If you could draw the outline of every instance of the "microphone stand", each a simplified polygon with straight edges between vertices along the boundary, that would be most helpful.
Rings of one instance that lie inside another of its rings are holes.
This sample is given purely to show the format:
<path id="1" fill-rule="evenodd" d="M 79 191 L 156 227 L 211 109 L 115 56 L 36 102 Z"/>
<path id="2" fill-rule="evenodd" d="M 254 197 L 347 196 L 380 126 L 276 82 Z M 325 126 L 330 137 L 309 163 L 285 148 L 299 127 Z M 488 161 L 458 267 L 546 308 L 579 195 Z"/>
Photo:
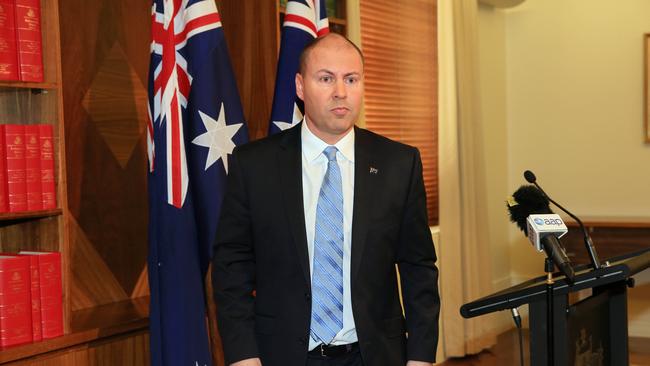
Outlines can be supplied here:
<path id="1" fill-rule="evenodd" d="M 552 203 L 561 210 L 567 214 L 573 219 L 577 222 L 582 232 L 585 245 L 592 265 L 594 269 L 598 269 L 602 267 L 592 240 L 585 227 L 581 220 L 558 203 L 549 197 L 539 184 L 537 183 L 535 174 L 532 171 L 528 170 L 524 172 L 524 177 L 526 181 L 532 184 L 539 189 L 542 194 Z"/>
<path id="2" fill-rule="evenodd" d="M 547 199 L 577 222 L 582 232 L 583 236 L 584 243 L 588 253 L 593 268 L 597 270 L 601 268 L 601 264 L 591 238 L 587 231 L 587 229 L 579 218 L 567 210 L 558 203 L 550 198 L 541 188 L 535 181 L 534 185 L 545 195 Z"/>
<path id="3" fill-rule="evenodd" d="M 554 263 L 550 257 L 545 257 L 545 271 L 547 276 L 546 285 L 547 320 L 547 354 L 548 360 L 547 364 L 550 366 L 554 366 L 554 308 L 553 290 L 554 284 L 553 274 L 554 268 Z"/>

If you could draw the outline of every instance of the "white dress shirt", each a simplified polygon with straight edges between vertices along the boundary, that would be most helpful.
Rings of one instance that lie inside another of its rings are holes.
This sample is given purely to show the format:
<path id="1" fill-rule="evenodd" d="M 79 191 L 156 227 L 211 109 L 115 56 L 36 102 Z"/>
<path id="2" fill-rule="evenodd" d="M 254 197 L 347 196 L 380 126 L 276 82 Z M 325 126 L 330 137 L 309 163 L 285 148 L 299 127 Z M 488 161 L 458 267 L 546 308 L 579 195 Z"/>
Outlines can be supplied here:
<path id="1" fill-rule="evenodd" d="M 343 253 L 343 327 L 330 344 L 339 345 L 357 342 L 357 335 L 351 305 L 350 277 L 351 255 L 351 238 L 354 188 L 354 128 L 349 133 L 334 145 L 338 150 L 336 157 L 341 173 L 343 200 L 343 226 L 344 230 Z M 317 204 L 321 187 L 327 168 L 328 160 L 323 153 L 326 147 L 330 146 L 312 133 L 304 121 L 301 126 L 302 158 L 302 176 L 304 211 L 310 268 L 310 277 L 313 273 L 314 242 L 315 232 L 315 224 Z M 310 337 L 309 350 L 313 349 L 321 343 Z"/>

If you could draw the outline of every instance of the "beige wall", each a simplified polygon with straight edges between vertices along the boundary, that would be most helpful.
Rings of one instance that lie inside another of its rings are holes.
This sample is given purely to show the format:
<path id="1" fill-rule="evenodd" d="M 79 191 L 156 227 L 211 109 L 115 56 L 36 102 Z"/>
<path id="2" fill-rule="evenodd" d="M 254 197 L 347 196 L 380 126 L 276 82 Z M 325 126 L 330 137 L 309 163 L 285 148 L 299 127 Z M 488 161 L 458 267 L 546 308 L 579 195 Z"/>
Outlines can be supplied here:
<path id="1" fill-rule="evenodd" d="M 643 144 L 643 71 L 642 38 L 644 33 L 650 33 L 650 0 L 628 0 L 616 2 L 607 0 L 526 0 L 522 5 L 509 9 L 501 10 L 482 5 L 479 12 L 483 119 L 486 126 L 486 164 L 490 173 L 489 195 L 500 199 L 524 183 L 522 172 L 527 169 L 533 170 L 548 193 L 578 215 L 587 216 L 650 216 L 650 145 Z M 502 205 L 490 202 L 490 228 L 503 229 L 503 236 L 492 232 L 490 238 L 494 255 L 495 275 L 503 286 L 503 272 L 509 271 L 512 284 L 542 273 L 542 255 L 536 253 L 513 224 L 503 223 L 505 212 Z M 637 277 L 641 285 L 630 291 L 629 314 L 631 336 L 650 336 L 650 273 Z"/>
<path id="2" fill-rule="evenodd" d="M 650 185 L 650 146 L 643 144 L 642 113 L 642 35 L 650 30 L 650 0 L 611 1 L 605 0 L 528 0 L 524 4 L 509 11 L 506 16 L 507 108 L 508 117 L 510 182 L 514 185 L 521 181 L 521 172 L 527 168 L 534 169 L 547 190 L 557 199 L 582 215 L 650 215 L 650 195 L 646 193 Z"/>
<path id="3" fill-rule="evenodd" d="M 500 141 L 507 140 L 507 188 L 512 191 L 525 182 L 521 176 L 525 169 L 533 170 L 548 193 L 579 215 L 650 216 L 650 195 L 646 193 L 650 184 L 650 146 L 643 143 L 642 115 L 643 80 L 642 55 L 642 35 L 650 30 L 650 0 L 630 0 L 615 2 L 604 0 L 527 0 L 522 5 L 506 10 L 496 10 L 482 6 L 480 11 L 482 60 L 484 105 L 494 103 L 491 110 L 484 106 L 486 124 L 490 122 L 497 136 L 486 136 Z M 510 259 L 513 278 L 524 278 L 540 272 L 540 261 L 521 234 L 511 225 Z M 484 61 L 497 59 L 505 47 L 505 71 Z M 501 153 L 492 155 L 488 154 L 489 164 L 499 166 Z M 493 192 L 499 192 L 502 180 L 499 176 Z M 505 111 L 500 97 L 505 92 Z M 499 215 L 504 211 L 496 210 L 490 214 Z M 500 38 L 496 33 L 503 32 L 506 38 Z"/>

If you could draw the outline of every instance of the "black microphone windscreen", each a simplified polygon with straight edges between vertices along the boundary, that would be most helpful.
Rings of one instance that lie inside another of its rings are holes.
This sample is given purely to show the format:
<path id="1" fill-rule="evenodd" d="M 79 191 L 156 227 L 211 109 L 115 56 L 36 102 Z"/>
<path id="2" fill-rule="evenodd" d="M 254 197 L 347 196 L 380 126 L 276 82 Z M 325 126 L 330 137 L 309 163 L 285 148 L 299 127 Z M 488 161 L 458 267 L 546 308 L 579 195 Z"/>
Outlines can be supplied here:
<path id="1" fill-rule="evenodd" d="M 524 177 L 527 182 L 532 184 L 536 182 L 536 178 L 535 174 L 531 171 L 530 170 L 526 170 L 524 173 Z"/>
<path id="2" fill-rule="evenodd" d="M 508 208 L 511 221 L 517 224 L 517 225 L 527 236 L 527 217 L 532 214 L 553 214 L 549 206 L 549 201 L 541 191 L 534 186 L 530 185 L 524 185 L 512 194 L 513 202 L 508 202 Z"/>

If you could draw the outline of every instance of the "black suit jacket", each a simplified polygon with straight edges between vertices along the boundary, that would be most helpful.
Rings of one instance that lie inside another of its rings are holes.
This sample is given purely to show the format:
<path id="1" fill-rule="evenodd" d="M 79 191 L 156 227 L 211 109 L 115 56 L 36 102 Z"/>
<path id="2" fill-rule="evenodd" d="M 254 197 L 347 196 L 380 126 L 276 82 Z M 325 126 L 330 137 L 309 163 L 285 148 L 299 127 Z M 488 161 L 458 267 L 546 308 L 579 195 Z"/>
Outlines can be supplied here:
<path id="1" fill-rule="evenodd" d="M 297 126 L 278 134 L 236 148 L 231 157 L 227 190 L 218 227 L 213 264 L 213 280 L 220 332 L 227 364 L 252 357 L 260 357 L 264 366 L 304 366 L 306 362 L 311 312 L 311 292 L 307 244 L 305 228 L 302 186 L 301 127 Z M 390 140 L 355 126 L 355 176 L 351 252 L 351 300 L 357 335 L 365 365 L 404 365 L 407 360 L 434 361 L 438 335 L 439 298 L 437 284 L 436 258 L 427 219 L 425 194 L 420 157 L 417 149 Z M 399 267 L 402 294 L 406 319 L 402 315 L 395 264 Z"/>

